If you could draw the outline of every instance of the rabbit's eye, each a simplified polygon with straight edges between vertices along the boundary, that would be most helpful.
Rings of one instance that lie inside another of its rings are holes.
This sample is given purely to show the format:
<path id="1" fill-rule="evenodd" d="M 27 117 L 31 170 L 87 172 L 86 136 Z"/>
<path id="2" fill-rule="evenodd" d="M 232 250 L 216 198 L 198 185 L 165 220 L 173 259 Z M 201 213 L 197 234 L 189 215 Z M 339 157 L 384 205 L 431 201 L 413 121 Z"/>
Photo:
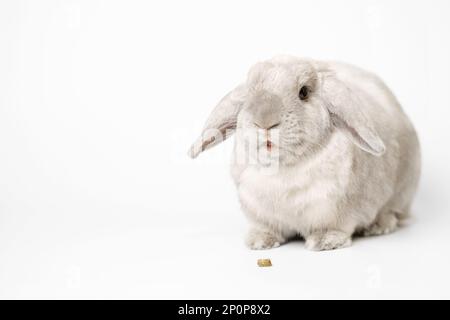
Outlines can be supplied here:
<path id="1" fill-rule="evenodd" d="M 300 100 L 306 100 L 308 98 L 309 94 L 309 88 L 307 86 L 303 86 L 300 90 L 299 92 L 299 96 Z"/>

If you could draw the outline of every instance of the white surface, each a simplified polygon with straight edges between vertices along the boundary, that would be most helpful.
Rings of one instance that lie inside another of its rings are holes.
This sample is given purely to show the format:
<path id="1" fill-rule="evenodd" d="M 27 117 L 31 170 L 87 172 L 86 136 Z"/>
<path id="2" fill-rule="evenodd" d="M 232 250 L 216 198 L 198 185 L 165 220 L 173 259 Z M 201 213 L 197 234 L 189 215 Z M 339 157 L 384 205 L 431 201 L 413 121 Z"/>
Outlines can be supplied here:
<path id="1" fill-rule="evenodd" d="M 450 154 L 448 150 L 450 103 L 449 87 L 450 79 L 449 1 L 221 1 L 11 1 L 0 2 L 0 298 L 419 298 L 449 298 L 450 242 Z M 410 226 L 388 236 L 357 239 L 351 248 L 319 253 L 306 251 L 301 241 L 268 251 L 249 251 L 242 245 L 247 223 L 240 212 L 228 169 L 231 140 L 192 161 L 184 155 L 190 143 L 197 135 L 205 118 L 215 103 L 244 77 L 249 65 L 278 53 L 287 53 L 323 59 L 344 60 L 377 72 L 393 89 L 418 129 L 424 153 L 423 178 L 414 209 L 415 217 Z M 274 267 L 256 268 L 256 258 L 271 257 Z"/>

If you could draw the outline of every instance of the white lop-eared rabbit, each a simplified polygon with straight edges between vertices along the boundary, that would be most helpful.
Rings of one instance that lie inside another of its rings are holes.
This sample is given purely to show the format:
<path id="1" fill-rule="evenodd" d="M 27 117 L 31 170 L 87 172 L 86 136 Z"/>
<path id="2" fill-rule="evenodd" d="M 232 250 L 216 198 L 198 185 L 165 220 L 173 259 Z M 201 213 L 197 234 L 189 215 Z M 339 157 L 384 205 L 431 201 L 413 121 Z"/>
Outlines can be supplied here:
<path id="1" fill-rule="evenodd" d="M 249 71 L 247 81 L 233 90 L 222 99 L 212 112 L 199 139 L 191 147 L 189 154 L 193 157 L 236 133 L 231 172 L 237 188 L 242 208 L 252 224 L 246 242 L 251 249 L 266 249 L 276 247 L 293 237 L 302 236 L 306 241 L 306 248 L 313 250 L 327 250 L 350 246 L 353 234 L 370 235 L 385 234 L 394 231 L 408 215 L 420 175 L 420 148 L 415 130 L 393 94 L 377 76 L 356 67 L 336 62 L 326 62 L 283 56 L 255 64 Z"/>

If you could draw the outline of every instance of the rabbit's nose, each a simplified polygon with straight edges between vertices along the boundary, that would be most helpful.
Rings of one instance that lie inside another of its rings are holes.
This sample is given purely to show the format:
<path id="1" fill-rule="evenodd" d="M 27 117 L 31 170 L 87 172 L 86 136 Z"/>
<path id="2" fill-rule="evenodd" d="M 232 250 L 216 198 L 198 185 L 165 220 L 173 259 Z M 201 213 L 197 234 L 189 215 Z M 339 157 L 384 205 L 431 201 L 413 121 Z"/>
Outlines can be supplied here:
<path id="1" fill-rule="evenodd" d="M 276 122 L 276 123 L 271 122 L 253 121 L 254 125 L 261 129 L 269 130 L 274 129 L 280 125 L 280 122 Z"/>
<path id="2" fill-rule="evenodd" d="M 254 125 L 262 129 L 268 130 L 276 127 L 280 124 L 281 120 L 281 108 L 283 104 L 282 100 L 277 96 L 266 91 L 262 91 L 257 93 L 255 97 L 251 100 L 249 111 L 253 121 Z"/>

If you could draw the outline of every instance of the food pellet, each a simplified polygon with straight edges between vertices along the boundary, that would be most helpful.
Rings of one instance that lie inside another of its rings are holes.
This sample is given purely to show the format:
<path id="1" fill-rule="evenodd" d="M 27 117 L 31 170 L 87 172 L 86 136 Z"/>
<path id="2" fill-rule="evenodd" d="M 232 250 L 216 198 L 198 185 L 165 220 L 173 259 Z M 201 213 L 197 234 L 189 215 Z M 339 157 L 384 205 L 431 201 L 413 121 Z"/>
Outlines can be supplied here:
<path id="1" fill-rule="evenodd" d="M 257 265 L 260 267 L 271 267 L 272 265 L 271 260 L 269 259 L 258 259 L 257 261 Z"/>

